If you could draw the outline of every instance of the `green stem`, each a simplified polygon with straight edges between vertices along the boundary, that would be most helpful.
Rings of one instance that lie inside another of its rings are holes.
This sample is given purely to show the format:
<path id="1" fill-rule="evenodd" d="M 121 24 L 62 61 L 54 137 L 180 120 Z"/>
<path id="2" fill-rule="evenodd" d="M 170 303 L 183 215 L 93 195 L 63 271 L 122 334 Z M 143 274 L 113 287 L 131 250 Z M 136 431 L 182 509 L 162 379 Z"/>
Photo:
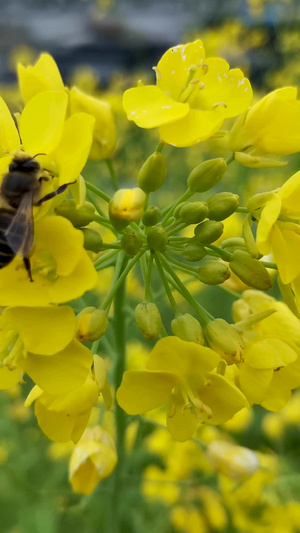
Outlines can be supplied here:
<path id="1" fill-rule="evenodd" d="M 214 252 L 221 258 L 225 261 L 230 261 L 232 256 L 232 254 L 216 246 L 211 244 L 212 245 L 206 245 L 206 248 L 208 248 Z"/>
<path id="2" fill-rule="evenodd" d="M 150 252 L 148 268 L 146 271 L 145 288 L 145 300 L 148 301 L 152 301 L 151 279 L 152 274 L 153 260 L 153 254 L 154 253 Z"/>
<path id="3" fill-rule="evenodd" d="M 101 264 L 114 257 L 118 252 L 119 251 L 113 250 L 108 252 L 107 252 L 100 257 L 94 262 L 94 266 L 97 267 L 101 265 Z"/>
<path id="4" fill-rule="evenodd" d="M 91 191 L 95 194 L 100 197 L 108 203 L 112 200 L 111 199 L 110 196 L 109 196 L 97 187 L 87 181 L 85 181 L 85 182 L 87 189 Z"/>
<path id="5" fill-rule="evenodd" d="M 169 264 L 167 260 L 164 255 L 159 252 L 157 252 L 160 259 L 165 269 L 173 279 L 177 286 L 179 291 L 190 304 L 198 313 L 201 325 L 205 326 L 215 318 L 204 308 L 197 302 L 186 288 L 185 286 Z"/>
<path id="6" fill-rule="evenodd" d="M 223 285 L 216 285 L 216 289 L 217 288 L 230 295 L 234 298 L 236 299 L 240 299 L 241 298 L 241 294 L 235 291 L 234 291 Z"/>
<path id="7" fill-rule="evenodd" d="M 126 463 L 125 454 L 126 414 L 116 401 L 115 410 L 116 446 L 117 450 L 118 462 L 112 478 L 111 518 L 111 533 L 121 533 L 120 514 L 119 510 L 121 502 L 122 490 L 121 482 L 122 472 Z M 117 288 L 114 297 L 114 327 L 116 350 L 116 356 L 114 372 L 114 381 L 115 391 L 120 386 L 125 369 L 126 357 L 125 313 L 124 311 L 125 297 L 125 287 L 126 283 L 124 278 Z"/>
<path id="8" fill-rule="evenodd" d="M 118 277 L 116 282 L 113 281 L 109 292 L 106 298 L 101 307 L 105 310 L 105 309 L 109 309 L 110 306 L 114 298 L 115 294 L 126 278 L 128 274 L 133 267 L 139 260 L 145 252 L 145 250 L 141 250 L 134 258 L 129 261 L 126 267 L 123 271 L 121 275 Z"/>
<path id="9" fill-rule="evenodd" d="M 245 207 L 238 207 L 236 211 L 236 212 L 240 213 L 244 213 L 248 214 L 249 212 L 249 210 Z"/>
<path id="10" fill-rule="evenodd" d="M 226 160 L 226 164 L 228 165 L 235 160 L 235 155 L 233 152 Z"/>
<path id="11" fill-rule="evenodd" d="M 112 160 L 109 158 L 105 160 L 105 161 L 107 165 L 114 188 L 117 191 L 119 189 L 118 182 L 115 171 L 113 165 Z"/>
<path id="12" fill-rule="evenodd" d="M 157 146 L 155 151 L 158 152 L 162 152 L 163 148 L 164 148 L 165 144 L 164 142 L 160 140 L 160 141 Z"/>
<path id="13" fill-rule="evenodd" d="M 275 269 L 273 270 L 278 270 L 277 264 L 273 262 L 261 261 L 259 262 L 264 265 L 266 268 Z"/>
<path id="14" fill-rule="evenodd" d="M 174 312 L 175 316 L 175 317 L 179 315 L 179 312 L 174 298 L 171 291 L 167 278 L 166 278 L 164 270 L 159 259 L 157 255 L 156 254 L 155 259 L 157 267 L 159 273 L 165 289 L 165 291 L 169 300 L 171 306 Z"/>
<path id="15" fill-rule="evenodd" d="M 171 236 L 177 233 L 186 228 L 187 224 L 185 223 L 181 223 L 179 224 L 178 224 L 171 229 L 171 231 L 168 231 L 168 236 Z"/>
<path id="16" fill-rule="evenodd" d="M 112 249 L 116 250 L 120 250 L 122 249 L 120 243 L 118 242 L 114 243 L 103 243 L 101 249 L 106 250 L 110 250 Z"/>
<path id="17" fill-rule="evenodd" d="M 182 263 L 174 258 L 167 254 L 165 254 L 168 260 L 179 268 L 185 267 L 183 268 L 187 269 L 190 273 L 194 273 L 197 274 L 198 272 L 198 267 L 194 267 L 190 265 L 186 265 L 185 263 Z"/>

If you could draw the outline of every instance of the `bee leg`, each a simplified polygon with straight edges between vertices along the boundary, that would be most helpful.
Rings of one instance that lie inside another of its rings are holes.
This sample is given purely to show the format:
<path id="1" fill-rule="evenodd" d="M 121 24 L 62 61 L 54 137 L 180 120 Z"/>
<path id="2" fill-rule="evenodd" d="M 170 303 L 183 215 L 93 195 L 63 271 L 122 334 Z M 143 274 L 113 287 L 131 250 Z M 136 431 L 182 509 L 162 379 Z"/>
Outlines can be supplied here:
<path id="1" fill-rule="evenodd" d="M 59 187 L 59 188 L 52 192 L 47 194 L 43 197 L 36 203 L 33 205 L 39 206 L 46 201 L 51 199 L 55 197 L 57 195 L 62 193 L 66 190 L 69 185 L 76 183 L 76 181 L 72 181 L 74 182 L 67 183 Z"/>
<path id="2" fill-rule="evenodd" d="M 31 272 L 31 266 L 29 258 L 25 257 L 23 257 L 23 261 L 25 266 L 26 271 L 27 271 L 30 281 L 33 282 L 33 280 Z"/>

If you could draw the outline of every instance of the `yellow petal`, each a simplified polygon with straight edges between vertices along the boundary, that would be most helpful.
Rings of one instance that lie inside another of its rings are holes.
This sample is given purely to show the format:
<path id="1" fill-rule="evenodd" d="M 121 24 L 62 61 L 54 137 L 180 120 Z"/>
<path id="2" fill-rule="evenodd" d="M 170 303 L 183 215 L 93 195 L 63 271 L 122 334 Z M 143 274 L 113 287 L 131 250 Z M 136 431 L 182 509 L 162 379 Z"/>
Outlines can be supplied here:
<path id="1" fill-rule="evenodd" d="M 198 423 L 196 416 L 191 411 L 188 407 L 184 409 L 184 400 L 180 394 L 172 394 L 172 405 L 168 412 L 167 417 L 167 426 L 173 438 L 178 441 L 183 442 L 191 438 L 192 437 Z"/>
<path id="2" fill-rule="evenodd" d="M 81 386 L 85 381 L 90 371 L 93 359 L 90 350 L 74 339 L 67 347 L 57 353 L 48 357 L 28 352 L 25 363 L 25 371 L 42 390 L 50 394 L 63 394 Z"/>
<path id="3" fill-rule="evenodd" d="M 0 96 L 0 151 L 4 153 L 7 152 L 11 153 L 19 147 L 20 141 L 19 134 L 12 116 L 4 100 Z"/>
<path id="4" fill-rule="evenodd" d="M 167 372 L 171 372 L 181 378 L 191 375 L 203 374 L 205 372 L 213 370 L 218 364 L 220 360 L 220 356 L 208 347 L 201 346 L 193 342 L 184 341 L 175 336 L 171 336 L 163 338 L 157 342 L 151 353 L 147 364 L 147 368 L 152 371 Z"/>
<path id="5" fill-rule="evenodd" d="M 42 53 L 35 65 L 26 67 L 19 63 L 17 67 L 18 78 L 19 86 L 22 98 L 26 104 L 37 93 L 48 90 L 64 90 L 64 85 L 59 70 L 55 61 L 52 56 L 46 53 Z"/>
<path id="6" fill-rule="evenodd" d="M 287 284 L 291 282 L 297 277 L 300 272 L 300 234 L 296 234 L 295 232 L 282 229 L 280 229 L 278 223 L 273 226 L 271 237 L 271 244 L 275 260 L 277 264 L 281 279 L 284 284 Z"/>
<path id="7" fill-rule="evenodd" d="M 75 181 L 79 176 L 87 160 L 90 151 L 93 138 L 93 129 L 95 120 L 92 116 L 85 113 L 75 113 L 65 123 L 60 142 L 56 149 L 51 155 L 56 164 L 59 175 L 59 185 Z"/>
<path id="8" fill-rule="evenodd" d="M 173 374 L 160 372 L 155 373 L 144 371 L 128 371 L 124 373 L 121 385 L 117 391 L 116 397 L 119 404 L 127 413 L 132 415 L 143 414 L 156 408 L 166 404 L 170 395 L 172 388 L 177 384 L 178 380 Z"/>
<path id="9" fill-rule="evenodd" d="M 266 254 L 270 253 L 271 247 L 270 237 L 270 233 L 280 213 L 281 207 L 281 200 L 278 195 L 274 195 L 274 197 L 269 201 L 267 203 L 263 209 L 258 223 L 256 239 L 258 249 L 262 254 Z"/>
<path id="10" fill-rule="evenodd" d="M 9 370 L 6 366 L 0 368 L 0 390 L 6 390 L 11 388 L 18 384 L 20 380 L 20 370 L 21 369 L 17 368 L 13 370 Z"/>
<path id="11" fill-rule="evenodd" d="M 10 307 L 4 310 L 2 317 L 5 325 L 18 332 L 22 339 L 25 349 L 36 354 L 51 355 L 64 349 L 71 341 L 74 335 L 76 319 L 72 307 L 63 307 Z"/>
<path id="12" fill-rule="evenodd" d="M 208 382 L 205 387 L 198 391 L 199 396 L 202 402 L 210 408 L 212 412 L 212 417 L 206 421 L 208 424 L 218 425 L 228 421 L 236 412 L 249 405 L 243 393 L 234 385 L 222 376 L 217 374 L 208 374 Z"/>
<path id="13" fill-rule="evenodd" d="M 58 216 L 52 217 L 45 217 L 38 222 L 36 226 L 36 253 L 38 254 L 40 251 L 45 250 L 51 254 L 55 260 L 56 264 L 56 273 L 60 276 L 68 276 L 73 270 L 78 261 L 83 249 L 83 235 L 81 231 L 75 229 L 69 220 L 63 217 Z M 34 257 L 33 259 L 33 268 L 34 266 Z"/>
<path id="14" fill-rule="evenodd" d="M 209 138 L 210 137 L 219 130 L 224 120 L 224 108 L 220 106 L 212 110 L 203 111 L 195 109 L 190 109 L 189 113 L 183 118 L 178 120 L 173 124 L 169 124 L 160 127 L 159 132 L 163 141 L 169 144 L 179 147 L 185 147 L 194 145 Z"/>
<path id="15" fill-rule="evenodd" d="M 287 216 L 290 217 L 300 218 L 300 170 L 289 179 L 285 182 L 278 192 L 282 202 L 282 213 Z"/>
<path id="16" fill-rule="evenodd" d="M 189 111 L 189 105 L 185 103 L 181 103 L 177 102 L 168 96 L 159 88 L 155 86 L 141 86 L 126 90 L 123 97 L 123 106 L 129 120 L 134 121 L 139 127 L 148 129 L 175 122 L 186 116 Z"/>
<path id="17" fill-rule="evenodd" d="M 169 96 L 177 100 L 188 79 L 191 65 L 192 66 L 196 67 L 202 64 L 205 58 L 205 53 L 202 41 L 197 39 L 195 42 L 184 45 L 178 45 L 167 50 L 158 63 L 157 67 L 158 71 L 157 78 L 157 86 L 165 92 Z"/>
<path id="18" fill-rule="evenodd" d="M 251 103 L 253 95 L 251 84 L 240 69 L 233 69 L 229 70 L 229 65 L 225 60 L 216 57 L 214 58 L 207 58 L 205 62 L 209 68 L 202 80 L 205 85 L 204 89 L 200 90 L 192 107 L 197 107 L 207 109 L 211 109 L 216 103 L 225 104 L 224 109 L 224 117 L 233 117 L 238 115 L 245 111 Z"/>
<path id="19" fill-rule="evenodd" d="M 247 364 L 254 368 L 261 369 L 277 369 L 281 367 L 289 365 L 297 359 L 297 354 L 285 341 L 275 337 L 268 337 L 252 343 L 248 343 L 245 354 L 245 360 Z"/>
<path id="20" fill-rule="evenodd" d="M 244 363 L 239 366 L 239 381 L 240 387 L 250 403 L 251 404 L 255 403 L 258 404 L 262 402 L 265 398 L 267 394 L 273 375 L 273 370 L 269 369 L 265 370 L 261 369 L 256 369 Z"/>
<path id="21" fill-rule="evenodd" d="M 40 427 L 46 436 L 51 440 L 59 442 L 67 442 L 71 440 L 76 443 L 80 438 L 88 422 L 90 411 L 83 413 L 80 415 L 69 415 L 52 411 L 48 411 L 38 400 L 35 404 L 35 414 Z"/>
<path id="22" fill-rule="evenodd" d="M 107 102 L 88 95 L 76 88 L 72 88 L 70 92 L 70 108 L 72 113 L 84 112 L 95 118 L 95 122 L 93 132 L 93 142 L 89 156 L 89 159 L 96 160 L 110 157 L 115 149 L 116 141 L 116 131 L 114 118 L 111 107 Z"/>
<path id="23" fill-rule="evenodd" d="M 55 149 L 59 142 L 63 132 L 64 124 L 68 101 L 67 94 L 63 91 L 46 91 L 37 94 L 31 99 L 22 112 L 20 119 L 20 133 L 23 145 L 25 150 L 33 155 L 39 152 L 47 154 Z"/>
<path id="24" fill-rule="evenodd" d="M 54 395 L 44 393 L 39 400 L 47 409 L 51 411 L 62 412 L 68 415 L 75 415 L 83 413 L 92 408 L 96 403 L 98 398 L 99 392 L 98 386 L 96 384 L 90 377 L 86 381 L 77 388 L 72 390 L 66 394 Z"/>

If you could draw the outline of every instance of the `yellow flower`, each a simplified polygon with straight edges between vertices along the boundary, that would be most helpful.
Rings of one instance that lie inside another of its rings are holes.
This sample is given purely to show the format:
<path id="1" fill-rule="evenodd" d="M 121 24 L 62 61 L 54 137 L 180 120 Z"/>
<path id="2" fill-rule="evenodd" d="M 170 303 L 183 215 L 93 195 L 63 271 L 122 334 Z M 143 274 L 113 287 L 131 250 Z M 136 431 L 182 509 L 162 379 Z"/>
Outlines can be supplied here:
<path id="1" fill-rule="evenodd" d="M 72 88 L 69 92 L 64 86 L 59 70 L 55 61 L 50 54 L 42 53 L 35 65 L 30 65 L 26 67 L 19 63 L 18 66 L 18 77 L 21 94 L 25 104 L 38 93 L 50 90 L 65 91 L 66 98 L 70 101 L 68 111 L 70 115 L 81 113 L 87 114 L 94 118 L 93 141 L 89 155 L 90 159 L 95 160 L 109 158 L 112 154 L 115 148 L 116 142 L 116 132 L 114 119 L 110 105 L 106 102 L 97 98 L 88 95 L 76 88 Z"/>
<path id="2" fill-rule="evenodd" d="M 44 391 L 37 385 L 33 388 L 26 399 L 25 406 L 29 406 L 35 401 L 35 414 L 40 427 L 47 437 L 51 440 L 59 442 L 66 442 L 72 440 L 75 444 L 79 441 L 88 423 L 91 412 L 98 399 L 99 391 L 98 384 L 89 376 L 82 385 L 66 393 L 49 393 Z"/>
<path id="3" fill-rule="evenodd" d="M 128 119 L 134 121 L 139 127 L 148 129 L 159 127 L 159 132 L 162 139 L 166 143 L 181 147 L 194 145 L 209 138 L 219 130 L 225 118 L 236 116 L 245 111 L 252 101 L 252 91 L 250 83 L 239 69 L 230 70 L 227 62 L 220 58 L 205 58 L 205 53 L 202 41 L 198 40 L 192 43 L 171 48 L 163 55 L 155 69 L 157 77 L 157 84 L 132 88 L 124 92 L 123 105 Z"/>
<path id="4" fill-rule="evenodd" d="M 238 384 L 250 403 L 257 403 L 269 410 L 277 411 L 283 408 L 291 397 L 291 390 L 300 386 L 300 361 L 299 342 L 300 324 L 298 320 L 285 304 L 276 301 L 272 298 L 257 291 L 244 291 L 243 313 L 245 313 L 245 301 L 248 306 L 250 313 L 261 311 L 275 308 L 276 312 L 252 326 L 251 330 L 243 332 L 245 343 L 242 361 L 238 365 L 239 369 Z M 235 319 L 239 318 L 238 311 L 241 306 L 238 301 L 233 306 Z"/>
<path id="5" fill-rule="evenodd" d="M 220 362 L 220 356 L 212 350 L 194 343 L 183 341 L 176 337 L 166 337 L 158 341 L 151 353 L 148 362 L 146 371 L 131 371 L 125 372 L 121 385 L 117 392 L 117 400 L 119 404 L 127 413 L 132 415 L 143 414 L 169 402 L 167 414 L 167 427 L 175 440 L 184 441 L 190 439 L 198 423 L 203 422 L 217 425 L 226 421 L 247 404 L 246 399 L 237 388 L 229 383 L 224 377 L 211 372 Z"/>
<path id="6" fill-rule="evenodd" d="M 52 394 L 62 394 L 78 387 L 85 381 L 89 373 L 93 359 L 90 351 L 77 341 L 73 339 L 75 331 L 75 316 L 73 310 L 68 306 L 60 307 L 48 306 L 50 307 L 10 307 L 5 309 L 0 317 L 0 343 L 1 347 L 0 354 L 1 361 L 0 376 L 0 389 L 10 388 L 22 380 L 23 374 L 28 374 L 34 382 L 46 391 Z"/>
<path id="7" fill-rule="evenodd" d="M 0 98 L 0 172 L 7 172 L 12 158 L 22 150 L 33 157 L 37 154 L 47 154 L 45 155 L 38 155 L 36 159 L 40 162 L 42 167 L 57 175 L 59 185 L 73 182 L 79 177 L 80 173 L 86 162 L 92 142 L 92 134 L 94 123 L 94 118 L 85 113 L 77 113 L 66 119 L 68 100 L 67 94 L 63 91 L 45 91 L 35 95 L 28 103 L 20 115 L 17 128 L 7 106 L 2 98 Z"/>
<path id="8" fill-rule="evenodd" d="M 67 219 L 57 216 L 43 217 L 36 223 L 35 234 L 35 244 L 30 258 L 33 282 L 31 282 L 23 263 L 22 258 L 16 256 L 12 262 L 0 271 L 0 306 L 20 305 L 29 306 L 46 305 L 50 303 L 63 303 L 80 297 L 88 290 L 93 289 L 97 282 L 97 274 L 94 268 L 93 264 L 83 246 L 83 235 L 81 231 L 75 229 Z"/>
<path id="9" fill-rule="evenodd" d="M 276 261 L 282 282 L 286 284 L 293 282 L 300 274 L 300 226 L 299 222 L 300 216 L 300 172 L 297 172 L 280 188 L 269 193 L 265 193 L 252 197 L 248 203 L 248 207 L 251 213 L 257 220 L 257 235 L 256 239 L 258 251 L 262 254 L 266 255 L 272 252 Z"/>
<path id="10" fill-rule="evenodd" d="M 72 454 L 69 465 L 69 478 L 74 492 L 87 495 L 92 493 L 99 481 L 109 476 L 115 468 L 117 461 L 117 454 L 114 442 L 108 433 L 99 426 L 87 428 L 80 440 L 75 447 Z"/>
<path id="11" fill-rule="evenodd" d="M 253 106 L 245 117 L 241 117 L 238 122 L 234 127 L 229 138 L 229 147 L 234 152 L 245 152 L 254 156 L 268 154 L 288 155 L 300 151 L 300 102 L 297 98 L 297 89 L 294 87 L 285 87 L 276 90 L 268 94 Z"/>
<path id="12" fill-rule="evenodd" d="M 214 441 L 208 445 L 207 452 L 208 457 L 217 471 L 235 479 L 243 480 L 253 475 L 253 473 L 257 471 L 259 467 L 259 460 L 257 454 L 250 449 L 240 446 L 235 445 L 229 442 L 221 441 Z"/>

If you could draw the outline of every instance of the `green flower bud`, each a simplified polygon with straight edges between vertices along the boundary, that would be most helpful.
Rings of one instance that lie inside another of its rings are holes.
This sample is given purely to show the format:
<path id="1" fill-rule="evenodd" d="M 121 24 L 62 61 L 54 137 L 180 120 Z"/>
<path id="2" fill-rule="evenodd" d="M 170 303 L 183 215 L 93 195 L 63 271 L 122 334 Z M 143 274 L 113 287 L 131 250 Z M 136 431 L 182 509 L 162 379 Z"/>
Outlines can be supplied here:
<path id="1" fill-rule="evenodd" d="M 121 245 L 127 254 L 131 257 L 135 256 L 139 251 L 143 243 L 143 240 L 141 235 L 133 231 L 128 231 L 128 232 L 124 234 L 121 240 Z"/>
<path id="2" fill-rule="evenodd" d="M 201 326 L 198 320 L 191 315 L 187 313 L 172 320 L 171 325 L 172 333 L 178 337 L 183 340 L 197 343 L 204 346 L 204 334 Z"/>
<path id="3" fill-rule="evenodd" d="M 238 250 L 233 253 L 229 265 L 232 271 L 246 284 L 250 286 L 259 290 L 269 290 L 272 286 L 272 280 L 267 270 L 261 262 L 256 259 L 252 258 L 249 253 L 244 251 Z"/>
<path id="4" fill-rule="evenodd" d="M 240 363 L 243 359 L 244 342 L 242 336 L 234 326 L 226 322 L 225 320 L 218 318 L 208 324 L 204 331 L 206 341 L 210 348 L 219 353 L 229 364 Z"/>
<path id="5" fill-rule="evenodd" d="M 93 342 L 98 339 L 102 337 L 106 331 L 108 326 L 108 320 L 107 313 L 103 310 L 97 309 L 94 307 L 87 307 L 78 314 L 76 318 L 76 337 L 79 341 L 84 342 Z"/>
<path id="6" fill-rule="evenodd" d="M 183 256 L 186 260 L 191 262 L 195 262 L 199 261 L 204 258 L 207 252 L 206 251 L 204 246 L 198 241 L 194 238 L 195 239 L 190 239 L 190 240 L 184 247 L 182 251 Z"/>
<path id="7" fill-rule="evenodd" d="M 208 218 L 214 220 L 220 221 L 226 219 L 235 212 L 239 204 L 239 196 L 235 194 L 228 192 L 221 192 L 210 197 L 207 201 L 208 209 L 209 209 Z"/>
<path id="8" fill-rule="evenodd" d="M 207 217 L 208 213 L 208 205 L 204 202 L 199 201 L 197 202 L 188 202 L 180 209 L 179 213 L 179 217 L 187 224 L 197 224 L 203 221 Z"/>
<path id="9" fill-rule="evenodd" d="M 180 215 L 179 214 L 181 210 L 183 207 L 184 206 L 185 206 L 187 202 L 183 202 L 176 206 L 176 207 L 173 212 L 173 216 L 176 218 L 179 218 Z"/>
<path id="10" fill-rule="evenodd" d="M 214 242 L 222 235 L 224 227 L 223 223 L 218 221 L 209 220 L 203 222 L 196 226 L 194 230 L 195 237 L 203 244 L 210 244 Z"/>
<path id="11" fill-rule="evenodd" d="M 82 206 L 77 206 L 75 200 L 66 200 L 58 205 L 55 209 L 56 214 L 64 217 L 68 219 L 72 223 L 74 227 L 79 227 L 86 226 L 94 220 L 95 208 L 93 204 L 89 202 L 84 202 Z"/>
<path id="12" fill-rule="evenodd" d="M 138 177 L 138 185 L 144 192 L 149 193 L 155 191 L 160 188 L 163 184 L 166 178 L 167 172 L 167 168 L 165 158 L 160 152 L 155 152 L 151 155 L 150 155 L 141 168 Z"/>
<path id="13" fill-rule="evenodd" d="M 195 192 L 204 192 L 211 189 L 213 187 L 220 181 L 224 174 L 227 168 L 226 160 L 222 158 L 216 158 L 201 163 L 196 167 L 193 170 L 189 175 L 187 183 L 189 188 Z"/>
<path id="14" fill-rule="evenodd" d="M 223 263 L 217 260 L 206 260 L 199 268 L 198 273 L 198 277 L 200 281 L 206 284 L 211 285 L 217 285 L 222 283 L 226 281 L 230 276 L 230 272 L 228 267 Z"/>
<path id="15" fill-rule="evenodd" d="M 161 212 L 159 208 L 155 206 L 149 206 L 144 213 L 142 220 L 143 224 L 147 227 L 149 226 L 153 226 L 157 224 L 161 218 Z"/>
<path id="16" fill-rule="evenodd" d="M 157 307 L 154 303 L 143 302 L 138 304 L 135 310 L 135 315 L 136 323 L 143 336 L 148 340 L 155 340 L 158 336 L 161 330 L 162 326 L 162 322 L 160 313 Z"/>
<path id="17" fill-rule="evenodd" d="M 237 250 L 240 250 L 247 251 L 247 248 L 244 239 L 240 237 L 235 237 L 226 239 L 221 243 L 220 248 L 221 248 L 230 253 L 232 253 Z"/>
<path id="18" fill-rule="evenodd" d="M 88 228 L 82 228 L 81 230 L 84 236 L 84 248 L 87 250 L 97 253 L 102 250 L 103 240 L 100 234 L 95 230 Z"/>
<path id="19" fill-rule="evenodd" d="M 149 248 L 156 251 L 163 251 L 165 250 L 168 243 L 168 235 L 166 231 L 162 226 L 157 225 L 149 228 L 147 239 Z"/>

